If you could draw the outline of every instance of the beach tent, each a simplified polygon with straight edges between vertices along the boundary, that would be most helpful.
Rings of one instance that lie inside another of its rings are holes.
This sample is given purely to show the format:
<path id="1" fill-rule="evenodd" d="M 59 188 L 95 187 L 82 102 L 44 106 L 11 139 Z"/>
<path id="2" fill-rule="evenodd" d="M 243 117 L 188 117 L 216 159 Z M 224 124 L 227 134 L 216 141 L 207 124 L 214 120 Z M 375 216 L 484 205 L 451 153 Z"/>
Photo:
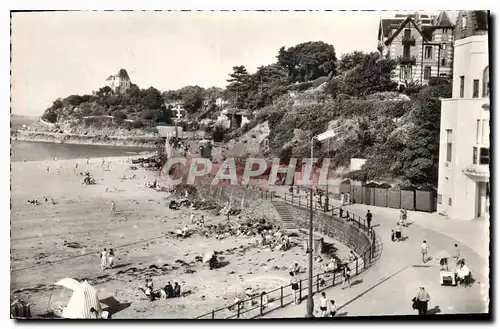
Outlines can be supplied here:
<path id="1" fill-rule="evenodd" d="M 97 292 L 86 280 L 81 283 L 71 278 L 65 278 L 55 283 L 73 291 L 73 294 L 67 305 L 63 310 L 62 315 L 63 318 L 76 319 L 88 319 L 92 318 L 92 314 L 89 310 L 93 307 L 100 315 L 102 312 Z"/>

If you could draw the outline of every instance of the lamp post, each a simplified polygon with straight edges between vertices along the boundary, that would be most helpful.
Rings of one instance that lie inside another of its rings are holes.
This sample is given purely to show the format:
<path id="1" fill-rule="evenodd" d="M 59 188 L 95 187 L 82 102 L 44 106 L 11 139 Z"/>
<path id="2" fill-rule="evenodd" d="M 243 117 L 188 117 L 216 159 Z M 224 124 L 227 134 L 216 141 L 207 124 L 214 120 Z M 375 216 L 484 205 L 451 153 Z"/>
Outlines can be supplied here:
<path id="1" fill-rule="evenodd" d="M 309 197 L 310 205 L 309 232 L 309 240 L 307 252 L 309 255 L 308 282 L 308 295 L 306 305 L 306 311 L 307 309 L 306 317 L 310 318 L 314 317 L 313 312 L 312 284 L 313 278 L 313 191 L 312 182 L 310 179 L 310 193 Z M 314 146 L 314 141 L 316 140 L 320 141 L 333 138 L 336 134 L 336 131 L 332 130 L 327 131 L 311 138 L 311 174 L 312 172 L 312 166 Z"/>

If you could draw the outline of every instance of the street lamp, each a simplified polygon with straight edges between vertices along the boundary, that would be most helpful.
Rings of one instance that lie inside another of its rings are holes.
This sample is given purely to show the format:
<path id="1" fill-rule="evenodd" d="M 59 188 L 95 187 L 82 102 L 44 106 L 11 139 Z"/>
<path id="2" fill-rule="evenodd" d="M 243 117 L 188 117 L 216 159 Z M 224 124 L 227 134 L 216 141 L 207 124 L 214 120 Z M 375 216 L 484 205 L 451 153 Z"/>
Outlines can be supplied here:
<path id="1" fill-rule="evenodd" d="M 309 253 L 308 288 L 308 296 L 306 304 L 306 308 L 307 312 L 306 317 L 313 318 L 313 304 L 312 291 L 313 269 L 313 194 L 312 181 L 310 181 L 310 208 L 309 231 L 309 240 L 307 253 Z M 333 138 L 336 134 L 336 130 L 327 130 L 327 131 L 311 138 L 311 174 L 312 172 L 312 167 L 314 144 L 314 140 L 321 141 Z"/>

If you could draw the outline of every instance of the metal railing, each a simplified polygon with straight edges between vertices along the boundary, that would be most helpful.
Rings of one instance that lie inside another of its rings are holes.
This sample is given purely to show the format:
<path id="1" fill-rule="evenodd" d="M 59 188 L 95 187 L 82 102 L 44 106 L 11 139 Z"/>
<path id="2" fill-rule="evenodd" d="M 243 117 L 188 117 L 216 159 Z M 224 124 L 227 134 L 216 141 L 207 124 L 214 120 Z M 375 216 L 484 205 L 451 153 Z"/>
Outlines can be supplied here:
<path id="1" fill-rule="evenodd" d="M 262 316 L 275 310 L 289 305 L 294 302 L 294 293 L 291 287 L 293 285 L 289 284 L 270 291 L 265 292 L 268 302 L 265 304 L 265 297 L 261 294 L 250 297 L 233 304 L 216 309 L 195 318 L 197 319 L 238 319 L 253 318 Z M 345 264 L 341 264 L 335 271 L 327 271 L 313 275 L 313 294 L 337 285 L 343 282 L 341 272 L 343 266 L 348 266 L 351 271 L 351 278 L 354 278 L 363 272 L 372 265 L 379 255 L 379 249 L 377 243 L 378 237 L 372 228 L 368 229 L 365 219 L 351 212 L 345 211 L 345 218 L 359 229 L 359 231 L 366 235 L 369 241 L 358 255 L 356 259 Z M 306 198 L 294 197 L 286 193 L 283 199 L 285 203 L 307 208 L 311 202 L 303 200 Z M 307 299 L 308 282 L 308 277 L 299 279 L 298 301 L 302 301 Z M 331 214 L 334 218 L 340 215 L 340 208 L 336 207 L 327 208 L 319 205 L 313 205 L 316 212 L 320 211 L 327 215 Z M 272 200 L 279 198 L 274 191 L 261 190 L 261 197 Z M 330 229 L 326 233 L 333 238 L 336 238 Z M 318 231 L 317 226 L 314 230 Z"/>

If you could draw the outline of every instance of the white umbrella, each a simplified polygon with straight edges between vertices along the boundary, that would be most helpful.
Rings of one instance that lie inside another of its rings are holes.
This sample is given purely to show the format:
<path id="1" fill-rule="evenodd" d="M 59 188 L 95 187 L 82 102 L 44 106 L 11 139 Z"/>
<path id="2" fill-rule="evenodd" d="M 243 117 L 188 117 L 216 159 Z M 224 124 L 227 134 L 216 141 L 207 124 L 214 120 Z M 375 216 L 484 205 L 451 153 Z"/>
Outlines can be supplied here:
<path id="1" fill-rule="evenodd" d="M 63 278 L 54 284 L 62 286 L 73 291 L 75 291 L 79 289 L 81 285 L 81 283 L 76 280 L 72 278 Z"/>
<path id="2" fill-rule="evenodd" d="M 209 262 L 212 257 L 213 257 L 215 253 L 214 251 L 209 251 L 211 252 L 206 253 L 204 257 L 203 258 L 203 263 L 205 263 Z"/>

